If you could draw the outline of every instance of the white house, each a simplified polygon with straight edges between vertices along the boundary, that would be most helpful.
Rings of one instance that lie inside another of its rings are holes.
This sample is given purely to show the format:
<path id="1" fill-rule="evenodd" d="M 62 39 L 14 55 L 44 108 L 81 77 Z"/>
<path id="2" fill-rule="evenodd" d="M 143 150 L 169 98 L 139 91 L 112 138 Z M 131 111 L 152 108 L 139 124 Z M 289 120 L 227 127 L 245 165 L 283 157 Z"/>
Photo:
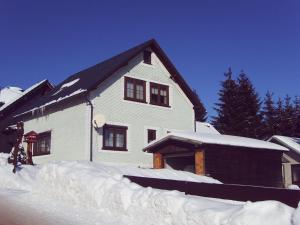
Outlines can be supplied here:
<path id="1" fill-rule="evenodd" d="M 294 184 L 300 186 L 300 138 L 283 136 L 277 135 L 273 135 L 269 140 L 269 141 L 283 146 L 289 149 L 289 151 L 288 152 L 284 152 L 283 157 L 282 163 L 283 177 L 284 183 L 286 187 L 287 187 Z"/>
<path id="2" fill-rule="evenodd" d="M 34 131 L 38 133 L 38 140 L 34 148 L 34 162 L 44 162 L 50 160 L 88 160 L 146 166 L 152 166 L 152 154 L 143 152 L 143 148 L 151 141 L 164 135 L 169 131 L 176 130 L 195 131 L 195 118 L 197 118 L 201 104 L 197 96 L 187 84 L 155 40 L 150 40 L 120 54 L 82 71 L 70 76 L 38 101 L 15 114 L 16 121 L 23 120 L 25 132 Z"/>

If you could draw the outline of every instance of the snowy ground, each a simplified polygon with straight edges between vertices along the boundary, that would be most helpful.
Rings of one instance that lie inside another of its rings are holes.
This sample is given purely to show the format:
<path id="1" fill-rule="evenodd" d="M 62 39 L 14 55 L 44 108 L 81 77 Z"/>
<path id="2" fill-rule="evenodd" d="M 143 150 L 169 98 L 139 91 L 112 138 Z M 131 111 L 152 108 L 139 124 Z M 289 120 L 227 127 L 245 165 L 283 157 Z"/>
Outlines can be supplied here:
<path id="1" fill-rule="evenodd" d="M 216 180 L 191 174 L 165 170 L 158 171 L 141 169 L 130 167 L 118 167 L 86 162 L 56 162 L 35 166 L 25 166 L 15 174 L 11 173 L 12 167 L 6 163 L 6 155 L 0 153 L 0 225 L 87 225 L 92 224 L 115 225 L 197 225 L 260 225 L 264 224 L 273 225 L 283 225 L 300 224 L 300 209 L 294 209 L 276 201 L 266 201 L 253 203 L 249 202 L 238 202 L 191 196 L 187 196 L 177 191 L 165 191 L 148 188 L 143 188 L 122 177 L 123 174 L 148 176 L 165 178 L 166 176 L 175 179 L 182 178 L 200 182 L 217 182 Z"/>

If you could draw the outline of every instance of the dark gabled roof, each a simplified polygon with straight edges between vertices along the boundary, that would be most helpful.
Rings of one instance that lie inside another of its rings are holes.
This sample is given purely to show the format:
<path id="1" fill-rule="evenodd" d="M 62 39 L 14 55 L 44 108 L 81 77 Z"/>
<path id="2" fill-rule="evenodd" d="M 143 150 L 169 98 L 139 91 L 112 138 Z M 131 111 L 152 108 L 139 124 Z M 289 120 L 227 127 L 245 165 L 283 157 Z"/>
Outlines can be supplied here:
<path id="1" fill-rule="evenodd" d="M 0 117 L 10 113 L 11 111 L 16 110 L 18 110 L 14 108 L 17 108 L 21 106 L 25 101 L 29 100 L 35 95 L 39 92 L 42 91 L 44 92 L 53 89 L 53 85 L 47 80 L 45 79 L 35 84 L 28 88 L 17 98 L 12 102 L 8 104 L 5 108 L 1 108 L 0 113 Z"/>
<path id="2" fill-rule="evenodd" d="M 201 104 L 199 99 L 191 89 L 163 51 L 155 40 L 151 39 L 124 52 L 91 67 L 74 74 L 69 77 L 58 85 L 50 92 L 43 98 L 34 105 L 30 106 L 30 110 L 31 109 L 45 105 L 50 102 L 57 102 L 58 100 L 66 98 L 66 96 L 73 96 L 74 92 L 76 96 L 81 95 L 94 89 L 118 70 L 123 67 L 127 65 L 127 63 L 141 52 L 147 48 L 151 48 L 155 52 L 159 58 L 164 64 L 169 71 L 171 75 L 173 80 L 178 83 L 184 92 L 196 108 Z M 69 83 L 76 80 L 79 80 L 72 85 L 71 85 L 62 89 L 60 88 L 65 86 Z"/>

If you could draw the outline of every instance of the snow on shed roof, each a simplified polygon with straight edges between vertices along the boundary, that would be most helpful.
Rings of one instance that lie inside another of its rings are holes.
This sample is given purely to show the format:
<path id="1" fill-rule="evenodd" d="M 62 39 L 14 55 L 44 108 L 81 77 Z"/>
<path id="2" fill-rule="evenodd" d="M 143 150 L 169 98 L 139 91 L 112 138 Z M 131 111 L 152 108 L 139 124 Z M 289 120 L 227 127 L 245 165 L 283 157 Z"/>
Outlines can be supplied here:
<path id="1" fill-rule="evenodd" d="M 229 146 L 241 147 L 257 149 L 266 149 L 284 151 L 288 151 L 288 149 L 280 145 L 256 139 L 236 136 L 217 134 L 200 133 L 194 132 L 172 132 L 161 138 L 149 143 L 143 150 L 147 150 L 167 140 L 176 140 L 188 142 L 194 144 L 209 144 Z"/>
<path id="2" fill-rule="evenodd" d="M 272 139 L 276 140 L 281 144 L 288 148 L 293 150 L 300 154 L 300 138 L 292 137 L 290 137 L 284 136 L 275 135 L 271 137 L 268 141 L 272 141 Z"/>
<path id="3" fill-rule="evenodd" d="M 198 122 L 197 120 L 196 125 L 196 132 L 203 133 L 218 134 L 219 134 L 221 133 L 217 131 L 214 126 L 209 123 L 203 122 Z"/>

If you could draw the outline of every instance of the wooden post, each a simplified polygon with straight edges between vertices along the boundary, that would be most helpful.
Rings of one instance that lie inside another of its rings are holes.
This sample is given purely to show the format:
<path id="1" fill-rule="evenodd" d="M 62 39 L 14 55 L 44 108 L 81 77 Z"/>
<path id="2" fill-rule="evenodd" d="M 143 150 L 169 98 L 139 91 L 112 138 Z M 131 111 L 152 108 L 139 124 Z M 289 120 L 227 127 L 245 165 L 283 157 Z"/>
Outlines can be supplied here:
<path id="1" fill-rule="evenodd" d="M 205 155 L 203 150 L 196 150 L 195 153 L 195 174 L 201 175 L 205 175 Z"/>
<path id="2" fill-rule="evenodd" d="M 154 153 L 153 156 L 153 168 L 156 169 L 160 169 L 164 168 L 164 163 L 163 158 L 161 153 Z"/>
<path id="3" fill-rule="evenodd" d="M 32 157 L 33 143 L 34 142 L 28 142 L 27 145 L 27 160 L 26 164 L 31 165 L 33 165 Z"/>

